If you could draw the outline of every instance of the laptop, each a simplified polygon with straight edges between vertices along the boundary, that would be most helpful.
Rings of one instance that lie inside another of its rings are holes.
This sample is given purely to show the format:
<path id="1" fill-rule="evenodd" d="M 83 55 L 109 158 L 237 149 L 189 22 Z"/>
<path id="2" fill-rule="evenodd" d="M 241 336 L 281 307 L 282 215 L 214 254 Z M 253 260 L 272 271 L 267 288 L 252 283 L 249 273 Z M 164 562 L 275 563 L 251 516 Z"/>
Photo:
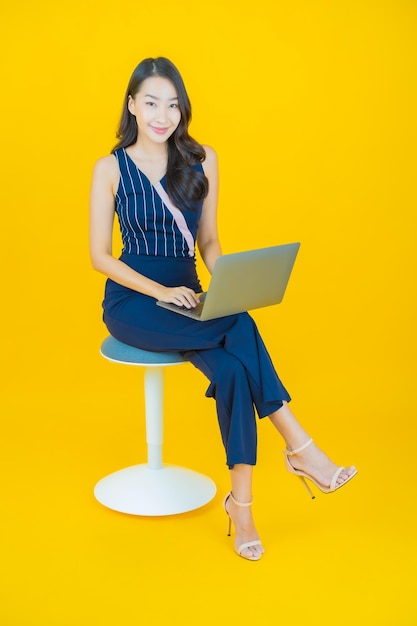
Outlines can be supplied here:
<path id="1" fill-rule="evenodd" d="M 300 245 L 300 242 L 283 245 L 223 255 L 217 258 L 207 292 L 199 295 L 200 301 L 196 307 L 191 309 L 173 304 L 157 301 L 157 305 L 188 317 L 201 321 L 205 321 L 254 309 L 275 305 L 282 301 Z"/>

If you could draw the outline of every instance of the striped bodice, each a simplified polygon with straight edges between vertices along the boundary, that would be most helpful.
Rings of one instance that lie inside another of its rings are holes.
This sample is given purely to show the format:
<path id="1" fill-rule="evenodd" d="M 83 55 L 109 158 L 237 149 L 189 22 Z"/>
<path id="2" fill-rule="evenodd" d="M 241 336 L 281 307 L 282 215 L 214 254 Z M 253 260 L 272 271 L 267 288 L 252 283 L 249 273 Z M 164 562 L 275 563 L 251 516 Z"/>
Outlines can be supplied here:
<path id="1" fill-rule="evenodd" d="M 172 257 L 189 257 L 189 247 L 173 216 L 158 194 L 155 187 L 127 154 L 124 148 L 113 152 L 118 161 L 120 172 L 120 180 L 116 198 L 116 212 L 118 216 L 123 245 L 123 252 L 140 255 Z M 196 238 L 199 218 L 201 214 L 202 203 L 200 203 L 196 211 L 184 210 L 183 215 L 195 242 Z M 160 181 L 166 191 L 165 178 Z M 202 171 L 202 165 L 195 166 Z"/>

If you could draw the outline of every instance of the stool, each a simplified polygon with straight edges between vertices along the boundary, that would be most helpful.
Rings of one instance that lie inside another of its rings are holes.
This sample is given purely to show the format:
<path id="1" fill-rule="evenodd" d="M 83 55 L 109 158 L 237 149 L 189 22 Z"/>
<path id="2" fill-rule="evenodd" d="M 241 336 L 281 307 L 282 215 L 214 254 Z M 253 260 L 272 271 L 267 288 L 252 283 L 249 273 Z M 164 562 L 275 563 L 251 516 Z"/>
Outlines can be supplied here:
<path id="1" fill-rule="evenodd" d="M 95 486 L 94 494 L 97 500 L 106 507 L 121 512 L 135 515 L 154 516 L 177 514 L 198 508 L 209 502 L 216 493 L 215 483 L 208 477 L 189 469 L 176 466 L 163 464 L 162 457 L 163 429 L 163 380 L 165 367 L 182 364 L 187 361 L 177 352 L 154 352 L 138 349 L 125 344 L 110 336 L 103 341 L 100 351 L 103 357 L 113 362 L 144 367 L 145 409 L 146 421 L 147 463 L 128 467 L 115 472 L 101 479 Z"/>

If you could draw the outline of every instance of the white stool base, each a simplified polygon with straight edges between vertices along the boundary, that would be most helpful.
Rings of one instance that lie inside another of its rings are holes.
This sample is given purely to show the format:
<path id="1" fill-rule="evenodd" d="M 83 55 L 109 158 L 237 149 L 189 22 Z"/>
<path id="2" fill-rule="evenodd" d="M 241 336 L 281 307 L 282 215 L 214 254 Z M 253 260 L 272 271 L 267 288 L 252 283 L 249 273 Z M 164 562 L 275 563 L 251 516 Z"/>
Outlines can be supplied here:
<path id="1" fill-rule="evenodd" d="M 129 514 L 147 516 L 159 516 L 183 513 L 201 507 L 209 502 L 214 496 L 216 492 L 216 485 L 210 478 L 192 470 L 176 466 L 165 465 L 160 469 L 150 469 L 147 464 L 128 467 L 113 473 L 101 479 L 95 486 L 94 495 L 99 502 L 110 509 Z"/>

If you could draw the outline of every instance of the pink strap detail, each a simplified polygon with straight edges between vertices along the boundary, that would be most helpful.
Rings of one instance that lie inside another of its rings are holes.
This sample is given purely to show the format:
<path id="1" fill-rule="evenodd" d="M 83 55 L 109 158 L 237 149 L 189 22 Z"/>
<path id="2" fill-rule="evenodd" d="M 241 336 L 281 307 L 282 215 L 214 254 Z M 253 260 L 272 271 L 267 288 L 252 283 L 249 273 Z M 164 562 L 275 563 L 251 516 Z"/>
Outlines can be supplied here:
<path id="1" fill-rule="evenodd" d="M 173 204 L 165 190 L 159 181 L 154 187 L 159 196 L 173 216 L 176 223 L 179 229 L 183 236 L 186 241 L 189 248 L 189 256 L 192 257 L 194 256 L 194 240 L 192 235 L 188 227 L 184 216 L 180 210 Z"/>

